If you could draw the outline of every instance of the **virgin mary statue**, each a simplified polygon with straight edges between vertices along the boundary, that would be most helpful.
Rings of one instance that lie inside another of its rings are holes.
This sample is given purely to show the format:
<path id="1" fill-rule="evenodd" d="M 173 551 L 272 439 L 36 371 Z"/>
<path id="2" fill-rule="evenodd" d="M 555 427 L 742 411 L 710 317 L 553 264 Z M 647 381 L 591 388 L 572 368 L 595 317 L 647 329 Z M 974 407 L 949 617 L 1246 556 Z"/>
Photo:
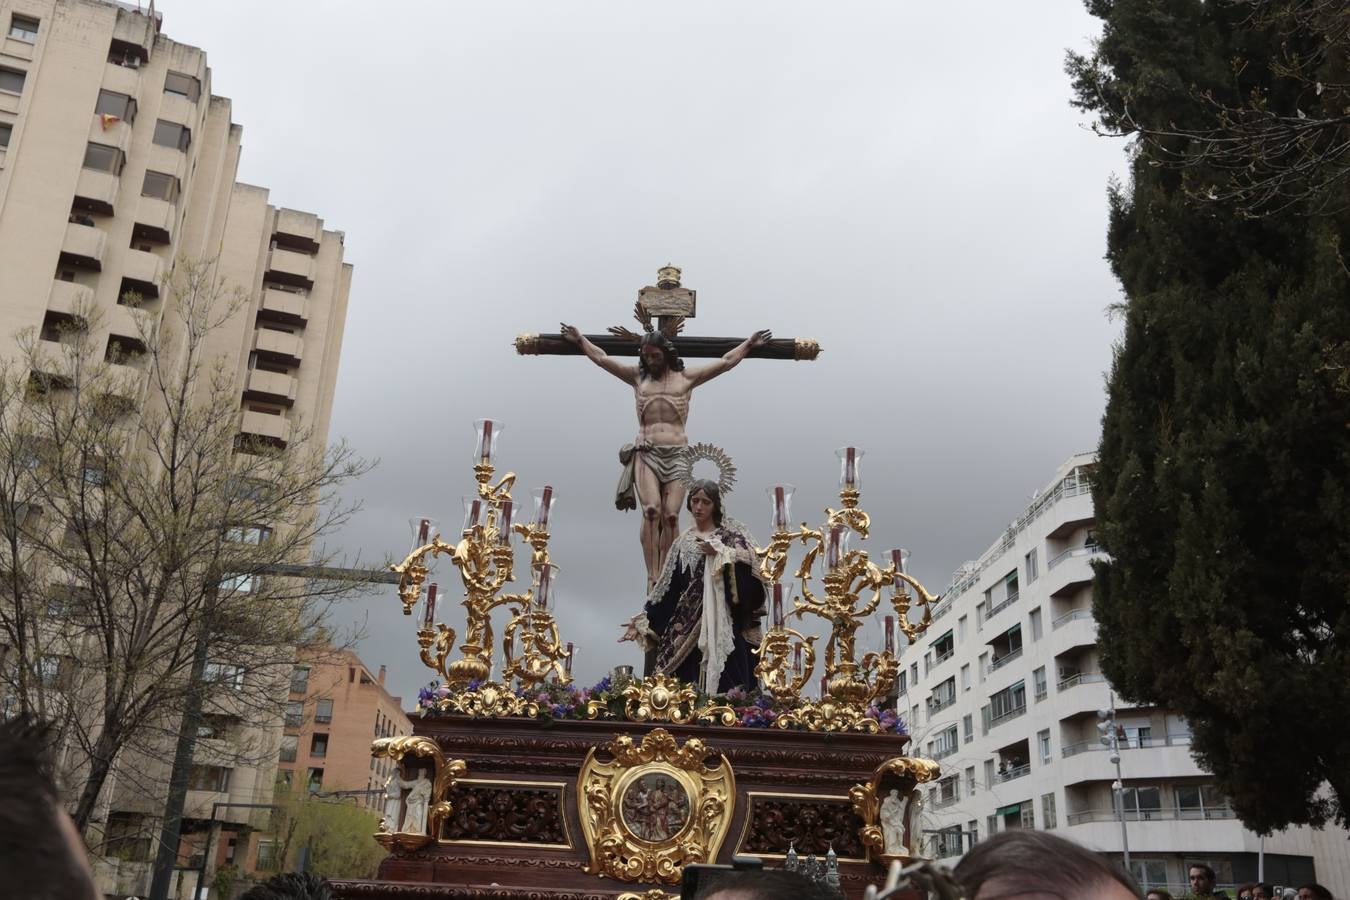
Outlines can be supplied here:
<path id="1" fill-rule="evenodd" d="M 723 515 L 721 487 L 711 480 L 690 481 L 686 504 L 694 523 L 677 538 L 642 612 L 632 620 L 623 639 L 636 639 L 646 652 L 646 674 L 665 674 L 694 684 L 711 693 L 723 693 L 737 686 L 748 689 L 756 685 L 754 649 L 759 645 L 765 606 L 765 588 L 758 574 L 753 537 L 743 524 Z"/>

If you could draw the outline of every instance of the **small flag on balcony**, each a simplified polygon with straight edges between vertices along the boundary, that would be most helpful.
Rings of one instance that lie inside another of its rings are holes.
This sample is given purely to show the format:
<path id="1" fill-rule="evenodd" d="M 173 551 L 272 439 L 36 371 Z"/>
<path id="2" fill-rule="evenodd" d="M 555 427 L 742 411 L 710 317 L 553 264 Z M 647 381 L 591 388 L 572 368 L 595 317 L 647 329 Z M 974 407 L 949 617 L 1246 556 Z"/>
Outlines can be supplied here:
<path id="1" fill-rule="evenodd" d="M 106 131 L 114 123 L 121 121 L 121 117 L 111 114 L 104 113 L 100 115 L 101 124 L 102 130 Z"/>

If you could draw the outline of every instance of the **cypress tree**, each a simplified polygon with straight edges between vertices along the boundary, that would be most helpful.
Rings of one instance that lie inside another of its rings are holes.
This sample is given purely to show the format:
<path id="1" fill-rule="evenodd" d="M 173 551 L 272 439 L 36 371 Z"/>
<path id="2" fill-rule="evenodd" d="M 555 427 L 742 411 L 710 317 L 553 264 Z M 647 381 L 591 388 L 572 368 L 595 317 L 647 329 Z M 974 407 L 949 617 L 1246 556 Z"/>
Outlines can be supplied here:
<path id="1" fill-rule="evenodd" d="M 1247 826 L 1262 833 L 1291 824 L 1347 820 L 1350 774 L 1350 397 L 1343 372 L 1350 332 L 1350 274 L 1341 246 L 1350 228 L 1349 197 L 1256 218 L 1197 198 L 1196 185 L 1218 173 L 1170 162 L 1202 155 L 1182 131 L 1207 129 L 1214 99 L 1234 105 L 1258 92 L 1275 104 L 1296 102 L 1266 61 L 1282 50 L 1279 35 L 1260 29 L 1238 4 L 1216 0 L 1089 0 L 1086 7 L 1105 24 L 1092 55 L 1068 57 L 1077 106 L 1094 114 L 1103 130 L 1130 133 L 1133 123 L 1176 134 L 1169 143 L 1134 141 L 1129 182 L 1109 189 L 1108 260 L 1124 291 L 1124 329 L 1110 372 L 1094 493 L 1100 541 L 1110 560 L 1097 564 L 1094 602 L 1102 669 L 1127 700 L 1176 709 L 1191 721 L 1193 754 L 1216 779 Z"/>

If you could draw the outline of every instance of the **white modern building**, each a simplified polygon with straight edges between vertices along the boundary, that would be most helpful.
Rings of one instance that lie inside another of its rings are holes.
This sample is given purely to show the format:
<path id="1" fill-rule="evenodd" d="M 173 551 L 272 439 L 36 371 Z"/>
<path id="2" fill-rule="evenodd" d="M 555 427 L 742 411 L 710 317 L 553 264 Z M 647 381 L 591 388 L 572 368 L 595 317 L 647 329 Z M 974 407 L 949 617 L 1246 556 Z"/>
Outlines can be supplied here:
<path id="1" fill-rule="evenodd" d="M 927 633 L 903 652 L 898 708 L 908 716 L 915 752 L 940 761 L 943 778 L 929 789 L 924 814 L 934 856 L 957 857 L 975 840 L 1012 828 L 1054 829 L 1077 842 L 1119 858 L 1123 832 L 1112 786 L 1118 772 L 1100 738 L 1098 711 L 1116 705 L 1125 827 L 1133 872 L 1141 884 L 1186 893 L 1188 865 L 1206 861 L 1225 886 L 1256 880 L 1261 839 L 1241 825 L 1224 797 L 1191 757 L 1187 721 L 1169 710 L 1128 706 L 1115 697 L 1099 666 L 1092 606 L 1092 560 L 1102 555 L 1096 546 L 1090 481 L 1096 456 L 1080 454 L 1071 457 L 978 561 L 964 564 L 944 593 Z M 1316 879 L 1340 896 L 1350 893 L 1350 848 L 1345 831 L 1300 828 L 1267 837 L 1264 842 L 1265 881 L 1288 886 Z"/>

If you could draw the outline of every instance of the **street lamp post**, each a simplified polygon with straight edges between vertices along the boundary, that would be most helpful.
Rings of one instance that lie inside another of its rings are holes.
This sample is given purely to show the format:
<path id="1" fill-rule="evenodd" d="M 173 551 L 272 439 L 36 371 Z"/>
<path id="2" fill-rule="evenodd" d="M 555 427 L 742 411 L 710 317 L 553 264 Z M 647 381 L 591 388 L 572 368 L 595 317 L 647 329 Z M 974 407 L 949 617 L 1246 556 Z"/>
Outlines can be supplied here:
<path id="1" fill-rule="evenodd" d="M 1125 814 L 1123 800 L 1123 786 L 1121 766 L 1119 733 L 1114 704 L 1113 691 L 1110 695 L 1110 708 L 1099 710 L 1097 714 L 1100 720 L 1097 727 L 1102 736 L 1098 739 L 1110 750 L 1110 761 L 1115 764 L 1116 778 L 1112 786 L 1116 802 L 1117 815 L 1120 823 L 1124 864 L 1126 871 L 1130 870 L 1130 859 Z"/>

